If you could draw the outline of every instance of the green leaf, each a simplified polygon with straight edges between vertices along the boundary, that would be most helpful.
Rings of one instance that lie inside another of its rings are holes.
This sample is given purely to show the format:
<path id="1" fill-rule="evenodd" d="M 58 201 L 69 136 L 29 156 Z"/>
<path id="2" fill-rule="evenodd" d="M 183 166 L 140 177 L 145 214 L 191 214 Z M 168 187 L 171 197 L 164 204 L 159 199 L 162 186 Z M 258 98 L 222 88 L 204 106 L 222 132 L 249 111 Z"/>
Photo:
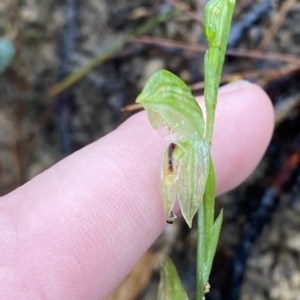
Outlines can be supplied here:
<path id="1" fill-rule="evenodd" d="M 209 172 L 206 184 L 204 196 L 204 200 L 203 200 L 205 204 L 204 207 L 204 211 L 205 233 L 205 243 L 209 244 L 211 230 L 214 222 L 214 215 L 215 197 L 216 181 L 214 167 L 213 162 L 211 156 L 209 158 Z"/>
<path id="2" fill-rule="evenodd" d="M 175 267 L 171 260 L 167 258 L 164 263 L 161 269 L 160 274 L 160 280 L 158 294 L 157 300 L 188 300 L 188 297 L 186 292 L 183 286 L 182 285 L 179 277 Z"/>
<path id="3" fill-rule="evenodd" d="M 223 219 L 223 208 L 219 214 L 219 215 L 215 221 L 210 234 L 210 240 L 207 258 L 208 262 L 208 270 L 210 274 L 211 269 L 217 246 L 219 238 L 220 231 Z"/>

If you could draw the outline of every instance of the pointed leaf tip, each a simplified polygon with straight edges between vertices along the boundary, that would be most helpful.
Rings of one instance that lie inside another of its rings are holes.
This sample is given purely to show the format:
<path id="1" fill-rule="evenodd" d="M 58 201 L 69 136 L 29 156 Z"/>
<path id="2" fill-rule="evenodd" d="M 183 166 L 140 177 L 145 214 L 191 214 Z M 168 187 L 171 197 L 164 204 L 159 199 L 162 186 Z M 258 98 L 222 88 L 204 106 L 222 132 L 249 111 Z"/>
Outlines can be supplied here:
<path id="1" fill-rule="evenodd" d="M 157 299 L 160 300 L 165 300 L 169 299 L 176 300 L 188 300 L 188 297 L 186 292 L 181 282 L 175 267 L 171 260 L 172 259 L 167 258 L 164 263 L 161 269 L 160 274 L 160 280 L 158 294 Z"/>

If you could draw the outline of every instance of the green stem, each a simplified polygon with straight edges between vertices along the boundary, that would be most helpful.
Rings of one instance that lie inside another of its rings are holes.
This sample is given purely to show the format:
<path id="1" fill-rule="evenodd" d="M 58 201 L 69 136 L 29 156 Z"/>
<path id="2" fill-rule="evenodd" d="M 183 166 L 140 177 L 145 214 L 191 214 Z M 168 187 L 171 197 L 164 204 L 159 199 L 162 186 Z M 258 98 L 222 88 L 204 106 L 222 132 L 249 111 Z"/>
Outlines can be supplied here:
<path id="1" fill-rule="evenodd" d="M 209 47 L 205 55 L 204 62 L 204 68 L 205 88 L 204 92 L 206 111 L 206 128 L 205 137 L 211 147 L 213 135 L 215 112 L 217 102 L 218 90 L 225 54 L 234 6 L 236 0 L 211 0 L 205 5 L 204 24 L 205 33 Z M 205 287 L 208 282 L 210 272 L 218 241 L 223 215 L 222 211 L 214 222 L 215 188 L 215 177 L 213 163 L 210 158 L 209 172 L 202 204 L 198 211 L 198 234 L 197 257 L 197 300 L 201 300 L 205 299 Z"/>
<path id="2" fill-rule="evenodd" d="M 203 198 L 203 202 L 198 211 L 198 236 L 197 259 L 197 300 L 203 300 L 205 287 L 208 282 L 208 280 L 211 269 L 219 235 L 219 232 L 222 220 L 222 212 L 214 223 L 214 207 L 215 203 L 214 199 L 215 191 L 215 174 L 213 164 L 211 157 L 210 156 L 209 169 L 209 173 L 206 184 L 204 197 Z"/>
<path id="3" fill-rule="evenodd" d="M 211 147 L 213 135 L 214 126 L 215 114 L 215 107 L 211 107 L 213 108 L 207 108 L 206 119 L 207 120 L 206 127 L 206 132 L 205 137 L 208 142 L 210 146 Z"/>
<path id="4" fill-rule="evenodd" d="M 197 256 L 197 275 L 196 273 L 197 280 L 197 284 L 196 299 L 198 300 L 202 300 L 204 297 L 205 284 L 204 279 L 202 275 L 202 271 L 205 263 L 205 258 L 204 260 L 205 254 L 204 247 L 200 246 L 205 243 L 205 232 L 204 228 L 205 224 L 204 219 L 204 205 L 201 205 L 198 211 L 198 221 L 197 219 L 198 225 L 198 235 Z"/>

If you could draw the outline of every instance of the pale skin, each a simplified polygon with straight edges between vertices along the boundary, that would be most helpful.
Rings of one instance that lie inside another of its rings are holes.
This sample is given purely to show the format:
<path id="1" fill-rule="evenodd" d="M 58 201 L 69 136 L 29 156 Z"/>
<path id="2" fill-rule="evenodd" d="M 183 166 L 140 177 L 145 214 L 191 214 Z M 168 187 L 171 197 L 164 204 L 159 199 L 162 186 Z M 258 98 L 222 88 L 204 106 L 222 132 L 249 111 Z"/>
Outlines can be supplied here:
<path id="1" fill-rule="evenodd" d="M 68 157 L 15 191 L 0 199 L 0 299 L 105 299 L 134 266 L 142 255 L 150 246 L 166 226 L 165 215 L 160 199 L 158 174 L 162 156 L 166 146 L 158 133 L 151 128 L 144 111 L 133 116 L 110 134 Z M 218 103 L 212 150 L 217 178 L 217 194 L 223 193 L 235 187 L 251 174 L 262 156 L 269 142 L 273 130 L 274 116 L 273 109 L 267 96 L 258 86 L 240 83 L 236 87 L 230 86 L 221 93 Z"/>

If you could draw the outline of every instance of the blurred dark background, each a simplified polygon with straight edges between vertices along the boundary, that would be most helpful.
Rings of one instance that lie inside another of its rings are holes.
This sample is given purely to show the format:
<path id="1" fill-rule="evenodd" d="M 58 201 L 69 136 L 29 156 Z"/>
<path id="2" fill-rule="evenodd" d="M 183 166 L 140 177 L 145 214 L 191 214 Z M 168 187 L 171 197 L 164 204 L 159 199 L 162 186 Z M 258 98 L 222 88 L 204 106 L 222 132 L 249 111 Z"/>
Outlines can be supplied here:
<path id="1" fill-rule="evenodd" d="M 203 93 L 203 59 L 205 44 L 202 27 L 204 0 L 109 0 L 46 0 L 1 0 L 0 11 L 0 195 L 5 195 L 66 156 L 113 130 L 134 112 L 133 103 L 149 76 L 159 69 L 167 69 L 178 75 L 190 85 L 196 96 Z M 258 168 L 245 183 L 233 191 L 217 198 L 217 210 L 224 206 L 225 216 L 218 249 L 210 281 L 211 290 L 206 299 L 220 300 L 251 299 L 300 299 L 300 199 L 299 194 L 300 172 L 300 123 L 299 119 L 300 87 L 300 0 L 240 0 L 237 1 L 222 80 L 222 84 L 242 79 L 250 80 L 264 88 L 273 101 L 276 113 L 276 129 L 270 145 Z M 110 300 L 156 299 L 159 264 L 168 254 L 174 260 L 191 300 L 195 289 L 195 259 L 196 229 L 189 230 L 183 222 L 179 221 L 169 226 L 115 293 L 111 295 Z M 73 79 L 76 74 L 77 78 L 70 86 L 62 85 L 66 76 Z"/>

